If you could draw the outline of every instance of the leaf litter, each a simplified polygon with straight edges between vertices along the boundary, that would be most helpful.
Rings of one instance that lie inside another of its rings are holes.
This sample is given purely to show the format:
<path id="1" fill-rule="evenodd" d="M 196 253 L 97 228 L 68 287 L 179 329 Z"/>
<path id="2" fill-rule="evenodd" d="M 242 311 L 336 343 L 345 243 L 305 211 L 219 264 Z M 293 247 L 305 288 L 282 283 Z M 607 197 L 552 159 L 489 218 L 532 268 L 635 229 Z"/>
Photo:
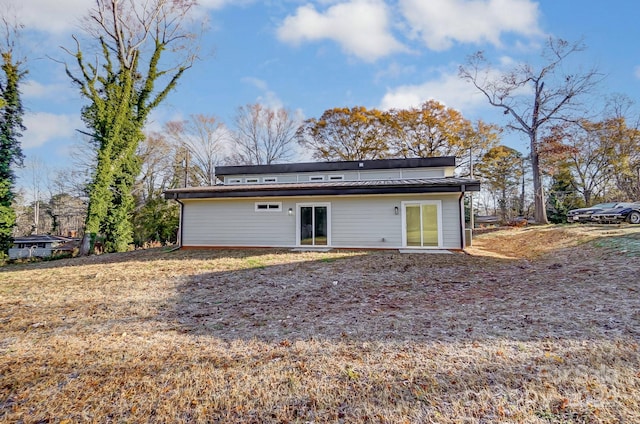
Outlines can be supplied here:
<path id="1" fill-rule="evenodd" d="M 165 252 L 159 249 L 51 262 L 8 266 L 0 270 L 0 422 L 337 422 L 538 423 L 561 422 L 640 422 L 640 284 L 638 280 L 640 227 L 571 225 L 510 229 L 477 236 L 467 254 L 421 255 L 381 251 L 296 252 L 262 249 Z"/>

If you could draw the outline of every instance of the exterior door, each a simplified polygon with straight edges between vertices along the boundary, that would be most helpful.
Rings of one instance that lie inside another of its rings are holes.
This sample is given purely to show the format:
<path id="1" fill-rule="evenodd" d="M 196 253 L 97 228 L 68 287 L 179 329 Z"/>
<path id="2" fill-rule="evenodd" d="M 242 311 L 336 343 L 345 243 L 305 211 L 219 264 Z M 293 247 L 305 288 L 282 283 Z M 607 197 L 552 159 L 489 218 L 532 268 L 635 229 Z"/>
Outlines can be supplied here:
<path id="1" fill-rule="evenodd" d="M 409 202 L 403 203 L 403 243 L 405 247 L 439 247 L 442 243 L 440 211 L 441 206 L 439 202 L 435 201 L 425 201 L 421 202 Z"/>
<path id="2" fill-rule="evenodd" d="M 330 230 L 329 226 L 330 214 L 330 206 L 327 204 L 298 204 L 297 224 L 298 242 L 300 246 L 330 246 Z"/>

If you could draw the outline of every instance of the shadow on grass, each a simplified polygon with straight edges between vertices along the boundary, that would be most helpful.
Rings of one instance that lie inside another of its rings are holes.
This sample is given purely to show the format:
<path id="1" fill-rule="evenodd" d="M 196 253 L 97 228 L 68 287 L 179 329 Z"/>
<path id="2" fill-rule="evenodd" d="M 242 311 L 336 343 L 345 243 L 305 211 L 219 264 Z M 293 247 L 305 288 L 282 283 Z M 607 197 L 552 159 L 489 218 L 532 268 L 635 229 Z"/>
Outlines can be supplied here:
<path id="1" fill-rule="evenodd" d="M 229 340 L 233 339 L 272 341 L 317 339 L 369 341 L 466 341 L 493 339 L 530 340 L 567 338 L 578 339 L 640 337 L 640 300 L 636 294 L 640 287 L 636 278 L 639 267 L 615 263 L 616 253 L 603 250 L 605 266 L 588 262 L 581 249 L 571 249 L 563 254 L 556 254 L 532 261 L 467 256 L 463 254 L 443 255 L 406 255 L 389 252 L 371 252 L 349 257 L 270 265 L 264 265 L 252 255 L 246 255 L 247 268 L 189 276 L 177 288 L 177 298 L 163 319 L 173 320 L 180 331 L 197 335 L 207 335 Z"/>
<path id="2" fill-rule="evenodd" d="M 563 249 L 532 260 L 469 256 L 464 254 L 401 254 L 391 251 L 308 253 L 283 249 L 191 250 L 170 252 L 165 248 L 44 263 L 5 267 L 7 271 L 60 268 L 55 275 L 70 293 L 91 289 L 83 298 L 106 307 L 111 312 L 118 310 L 114 294 L 124 299 L 123 315 L 135 314 L 135 307 L 148 309 L 162 325 L 187 334 L 212 336 L 225 340 L 248 340 L 279 341 L 288 340 L 425 341 L 468 341 L 492 339 L 535 340 L 550 338 L 591 339 L 595 338 L 640 337 L 640 290 L 637 236 L 603 237 L 570 249 Z M 117 268 L 75 270 L 71 268 L 99 264 L 113 265 Z M 155 296 L 146 303 L 138 297 L 151 290 Z M 64 279 L 67 274 L 75 274 L 78 282 Z"/>
<path id="3" fill-rule="evenodd" d="M 12 297 L 0 297 L 0 324 L 4 332 L 0 342 L 0 422 L 100 421 L 163 422 L 445 422 L 638 422 L 637 372 L 640 319 L 639 255 L 629 258 L 629 240 L 620 237 L 600 240 L 527 261 L 462 255 L 405 255 L 389 252 L 294 253 L 267 249 L 160 252 L 146 251 L 71 261 L 71 266 L 99 263 L 118 265 L 91 270 L 73 269 L 20 275 L 24 282 L 6 290 Z M 61 274 L 79 273 L 79 280 L 63 280 Z M 140 275 L 130 271 L 148 265 Z"/>

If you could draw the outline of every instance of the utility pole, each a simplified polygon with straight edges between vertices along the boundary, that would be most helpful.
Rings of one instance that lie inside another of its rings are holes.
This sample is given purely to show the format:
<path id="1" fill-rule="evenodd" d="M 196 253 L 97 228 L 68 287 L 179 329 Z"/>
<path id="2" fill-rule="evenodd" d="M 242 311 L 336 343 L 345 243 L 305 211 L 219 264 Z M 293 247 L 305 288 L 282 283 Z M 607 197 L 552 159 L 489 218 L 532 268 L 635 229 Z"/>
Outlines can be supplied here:
<path id="1" fill-rule="evenodd" d="M 185 156 L 184 165 L 185 171 L 184 169 L 185 174 L 184 179 L 184 187 L 186 188 L 188 185 L 188 181 L 189 175 L 188 177 L 189 157 L 189 150 L 185 145 Z"/>
<path id="2" fill-rule="evenodd" d="M 521 192 L 519 210 L 520 208 L 519 215 L 524 217 L 525 199 L 525 164 L 524 166 L 525 160 L 526 159 L 522 158 L 521 163 L 522 181 Z"/>
<path id="3" fill-rule="evenodd" d="M 470 227 L 473 231 L 475 225 L 474 220 L 473 194 L 472 192 L 469 192 L 470 206 L 469 204 L 470 210 Z M 470 161 L 469 165 L 470 169 L 470 179 L 473 179 L 473 164 L 472 149 L 470 146 L 469 151 L 469 155 Z"/>

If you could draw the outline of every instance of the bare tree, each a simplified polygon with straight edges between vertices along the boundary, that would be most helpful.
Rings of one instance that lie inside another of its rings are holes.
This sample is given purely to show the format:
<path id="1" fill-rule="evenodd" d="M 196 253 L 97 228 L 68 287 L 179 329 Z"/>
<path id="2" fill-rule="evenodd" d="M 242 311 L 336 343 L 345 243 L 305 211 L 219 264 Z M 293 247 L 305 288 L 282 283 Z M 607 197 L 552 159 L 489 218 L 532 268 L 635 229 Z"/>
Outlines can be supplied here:
<path id="1" fill-rule="evenodd" d="M 518 190 L 521 179 L 522 167 L 522 157 L 521 153 L 513 149 L 503 145 L 499 145 L 490 149 L 481 159 L 474 168 L 478 175 L 487 186 L 488 191 L 491 192 L 494 199 L 499 206 L 501 219 L 505 221 L 513 217 L 513 212 L 519 209 L 518 205 L 510 205 L 514 199 L 518 200 Z"/>
<path id="2" fill-rule="evenodd" d="M 47 188 L 46 185 L 50 180 L 50 172 L 43 160 L 37 156 L 33 156 L 25 161 L 25 167 L 22 173 L 33 200 L 33 209 L 32 234 L 39 234 L 42 232 L 46 232 L 47 228 L 40 225 L 40 220 L 41 214 L 40 207 Z"/>
<path id="3" fill-rule="evenodd" d="M 640 117 L 635 109 L 633 100 L 623 95 L 615 95 L 610 98 L 605 111 L 606 118 L 601 125 L 600 137 L 609 147 L 609 152 L 611 168 L 618 191 L 623 197 L 635 200 L 640 199 Z"/>
<path id="4" fill-rule="evenodd" d="M 295 138 L 298 122 L 289 110 L 282 108 L 271 108 L 258 104 L 249 104 L 238 109 L 235 120 L 235 129 L 232 140 L 234 151 L 228 161 L 237 164 L 269 164 L 288 161 L 294 156 Z"/>
<path id="5" fill-rule="evenodd" d="M 141 163 L 141 172 L 138 178 L 136 192 L 142 203 L 144 203 L 158 194 L 169 188 L 174 177 L 175 150 L 172 143 L 161 133 L 152 132 L 147 134 L 145 139 L 141 142 L 138 149 L 138 153 Z"/>
<path id="6" fill-rule="evenodd" d="M 191 116 L 189 120 L 168 122 L 165 126 L 166 133 L 173 143 L 177 151 L 182 146 L 188 155 L 185 159 L 185 165 L 201 185 L 215 185 L 215 167 L 223 161 L 225 150 L 225 143 L 229 136 L 225 126 L 214 117 L 201 114 Z"/>
<path id="7" fill-rule="evenodd" d="M 542 54 L 543 64 L 538 68 L 529 63 L 521 63 L 504 72 L 498 72 L 491 69 L 482 52 L 477 53 L 469 58 L 467 64 L 460 67 L 459 73 L 462 78 L 472 83 L 479 91 L 485 95 L 491 105 L 504 110 L 504 115 L 511 115 L 512 121 L 508 124 L 508 128 L 522 132 L 528 137 L 530 144 L 530 154 L 534 188 L 535 218 L 538 223 L 547 223 L 545 204 L 539 160 L 539 140 L 543 131 L 558 122 L 574 121 L 579 113 L 579 97 L 589 93 L 600 80 L 600 74 L 594 69 L 565 72 L 562 65 L 566 63 L 568 57 L 585 49 L 581 42 L 572 43 L 559 39 L 549 38 Z"/>

